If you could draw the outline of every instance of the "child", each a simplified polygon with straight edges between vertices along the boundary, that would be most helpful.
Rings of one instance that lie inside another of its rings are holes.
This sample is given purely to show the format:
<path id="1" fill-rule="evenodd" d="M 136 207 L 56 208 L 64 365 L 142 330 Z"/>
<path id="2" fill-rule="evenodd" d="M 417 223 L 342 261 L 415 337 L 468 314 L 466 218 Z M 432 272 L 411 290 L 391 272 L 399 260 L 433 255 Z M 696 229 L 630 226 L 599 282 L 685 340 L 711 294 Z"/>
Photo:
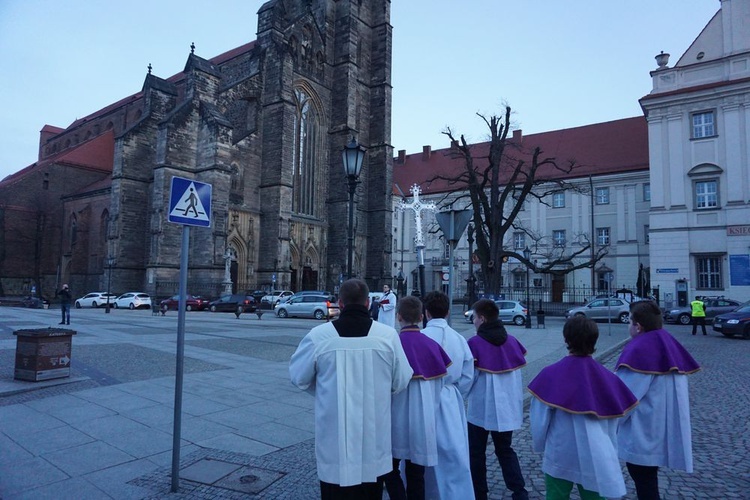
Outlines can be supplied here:
<path id="1" fill-rule="evenodd" d="M 506 486 L 511 491 L 513 500 L 526 500 L 528 496 L 517 455 L 511 446 L 513 430 L 521 429 L 523 418 L 523 388 L 520 368 L 525 366 L 525 349 L 518 340 L 508 334 L 499 319 L 499 309 L 493 300 L 481 299 L 474 306 L 474 325 L 478 334 L 467 341 L 474 358 L 474 380 L 468 396 L 468 433 L 471 474 L 476 500 L 486 500 L 488 492 L 486 477 L 486 447 L 488 438 L 491 434 Z"/>
<path id="2" fill-rule="evenodd" d="M 421 333 L 418 325 L 422 320 L 422 303 L 417 297 L 406 297 L 398 302 L 396 318 L 401 328 L 400 339 L 405 353 L 414 373 L 406 390 L 393 396 L 392 403 L 392 440 L 393 470 L 385 476 L 385 484 L 391 500 L 425 498 L 424 475 L 424 467 L 437 465 L 436 419 L 444 378 L 451 360 L 438 343 Z M 399 461 L 405 458 L 406 489 L 399 473 Z"/>
<path id="3" fill-rule="evenodd" d="M 618 460 L 616 435 L 618 419 L 638 404 L 635 396 L 620 380 L 591 357 L 599 334 L 596 323 L 584 317 L 573 317 L 563 326 L 563 335 L 570 354 L 558 362 L 543 369 L 527 388 L 533 395 L 530 411 L 531 429 L 534 451 L 544 452 L 542 467 L 545 477 L 547 499 L 568 499 L 575 482 L 583 500 L 625 496 L 626 490 L 621 468 Z"/>

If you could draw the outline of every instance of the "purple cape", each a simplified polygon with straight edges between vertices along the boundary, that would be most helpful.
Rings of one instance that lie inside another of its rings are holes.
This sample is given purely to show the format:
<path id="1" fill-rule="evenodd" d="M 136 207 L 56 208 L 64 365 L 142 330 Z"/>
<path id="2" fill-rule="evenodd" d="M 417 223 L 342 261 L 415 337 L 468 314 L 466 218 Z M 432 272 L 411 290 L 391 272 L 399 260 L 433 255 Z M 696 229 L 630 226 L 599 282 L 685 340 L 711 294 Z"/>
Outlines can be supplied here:
<path id="1" fill-rule="evenodd" d="M 638 403 L 637 399 L 622 381 L 590 356 L 578 356 L 570 355 L 543 369 L 528 386 L 529 391 L 544 404 L 574 414 L 590 414 L 599 418 L 620 418 Z"/>
<path id="2" fill-rule="evenodd" d="M 405 354 L 414 373 L 412 378 L 422 378 L 427 380 L 439 378 L 447 374 L 447 368 L 451 363 L 451 359 L 438 343 L 433 340 L 419 331 L 418 326 L 403 328 L 399 335 Z"/>
<path id="3" fill-rule="evenodd" d="M 660 329 L 640 334 L 632 338 L 624 348 L 616 365 L 615 372 L 622 367 L 627 368 L 636 372 L 656 375 L 672 373 L 689 374 L 697 372 L 701 368 L 697 362 L 679 342 L 664 329 Z"/>
<path id="4" fill-rule="evenodd" d="M 521 343 L 515 338 L 508 334 L 506 342 L 501 345 L 495 345 L 484 339 L 478 336 L 471 337 L 468 342 L 471 351 L 473 355 L 475 368 L 479 370 L 491 373 L 503 373 L 512 371 L 520 368 L 526 365 L 525 355 L 527 351 Z"/>

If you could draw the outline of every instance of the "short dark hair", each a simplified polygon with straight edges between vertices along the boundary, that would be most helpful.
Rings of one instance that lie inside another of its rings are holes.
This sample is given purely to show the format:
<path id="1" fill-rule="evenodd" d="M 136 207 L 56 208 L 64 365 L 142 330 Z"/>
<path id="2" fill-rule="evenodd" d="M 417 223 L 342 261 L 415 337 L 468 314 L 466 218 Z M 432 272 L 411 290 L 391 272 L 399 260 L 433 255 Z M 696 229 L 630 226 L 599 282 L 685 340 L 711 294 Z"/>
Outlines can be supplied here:
<path id="1" fill-rule="evenodd" d="M 369 289 L 366 283 L 359 279 L 354 278 L 346 281 L 341 285 L 339 292 L 339 300 L 343 306 L 354 304 L 366 305 L 367 301 L 369 298 Z"/>
<path id="2" fill-rule="evenodd" d="M 474 304 L 473 309 L 475 315 L 483 317 L 487 321 L 494 321 L 498 319 L 499 315 L 499 310 L 497 305 L 494 301 L 487 299 L 480 299 Z"/>
<path id="3" fill-rule="evenodd" d="M 449 298 L 445 293 L 438 291 L 432 291 L 427 294 L 424 299 L 424 306 L 433 318 L 443 318 L 447 317 L 449 310 Z"/>
<path id="4" fill-rule="evenodd" d="M 633 323 L 639 323 L 642 327 L 644 331 L 652 331 L 660 329 L 663 327 L 663 322 L 661 310 L 655 302 L 647 300 L 635 302 L 630 304 L 630 318 Z"/>
<path id="5" fill-rule="evenodd" d="M 397 314 L 400 315 L 404 322 L 411 324 L 416 324 L 420 321 L 422 313 L 422 303 L 419 298 L 411 296 L 407 296 L 398 301 L 397 306 Z"/>
<path id="6" fill-rule="evenodd" d="M 595 347 L 599 334 L 598 325 L 592 320 L 583 316 L 574 316 L 566 321 L 563 327 L 563 336 L 569 352 L 574 355 L 584 356 L 593 354 L 596 351 Z"/>

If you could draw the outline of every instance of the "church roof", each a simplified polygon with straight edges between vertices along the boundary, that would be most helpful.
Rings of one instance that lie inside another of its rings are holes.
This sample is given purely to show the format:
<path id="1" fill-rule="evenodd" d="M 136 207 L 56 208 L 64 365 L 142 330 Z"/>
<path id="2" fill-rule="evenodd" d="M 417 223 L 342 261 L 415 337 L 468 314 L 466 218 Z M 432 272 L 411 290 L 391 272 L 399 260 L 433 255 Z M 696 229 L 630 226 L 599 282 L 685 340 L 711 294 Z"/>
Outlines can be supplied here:
<path id="1" fill-rule="evenodd" d="M 647 122 L 643 116 L 619 120 L 523 136 L 520 131 L 515 131 L 513 137 L 509 137 L 505 153 L 529 163 L 534 148 L 539 147 L 542 152 L 539 158 L 555 158 L 559 166 L 563 167 L 575 161 L 574 170 L 568 175 L 549 166 L 540 168 L 538 176 L 551 179 L 575 178 L 648 170 L 649 166 Z M 463 160 L 449 148 L 432 151 L 426 145 L 422 152 L 403 156 L 403 162 L 397 156 L 394 160 L 393 181 L 407 194 L 410 186 L 416 183 L 420 185 L 424 194 L 450 192 L 464 189 L 464 185 L 438 179 L 426 182 L 438 176 L 450 178 L 458 176 L 465 168 Z M 486 165 L 489 148 L 489 141 L 470 145 L 476 166 Z M 507 182 L 509 175 L 501 173 L 500 184 Z"/>

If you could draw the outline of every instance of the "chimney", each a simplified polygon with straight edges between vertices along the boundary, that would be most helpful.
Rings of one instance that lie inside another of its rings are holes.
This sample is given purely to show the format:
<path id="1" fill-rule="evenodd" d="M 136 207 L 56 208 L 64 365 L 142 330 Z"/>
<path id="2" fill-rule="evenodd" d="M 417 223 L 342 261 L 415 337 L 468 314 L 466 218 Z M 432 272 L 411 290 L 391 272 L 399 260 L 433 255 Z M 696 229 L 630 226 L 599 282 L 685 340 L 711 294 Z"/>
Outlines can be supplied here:
<path id="1" fill-rule="evenodd" d="M 512 137 L 513 141 L 518 143 L 522 143 L 522 130 L 520 129 L 515 129 L 514 131 L 513 129 Z"/>
<path id="2" fill-rule="evenodd" d="M 431 146 L 429 145 L 425 145 L 427 146 L 423 146 L 422 160 L 427 162 L 430 158 L 431 154 Z"/>
<path id="3" fill-rule="evenodd" d="M 399 150 L 398 153 L 398 163 L 403 164 L 405 163 L 406 151 L 407 150 Z"/>
<path id="4" fill-rule="evenodd" d="M 452 140 L 451 143 L 451 151 L 453 151 L 454 152 L 458 150 L 458 141 L 456 140 Z"/>

